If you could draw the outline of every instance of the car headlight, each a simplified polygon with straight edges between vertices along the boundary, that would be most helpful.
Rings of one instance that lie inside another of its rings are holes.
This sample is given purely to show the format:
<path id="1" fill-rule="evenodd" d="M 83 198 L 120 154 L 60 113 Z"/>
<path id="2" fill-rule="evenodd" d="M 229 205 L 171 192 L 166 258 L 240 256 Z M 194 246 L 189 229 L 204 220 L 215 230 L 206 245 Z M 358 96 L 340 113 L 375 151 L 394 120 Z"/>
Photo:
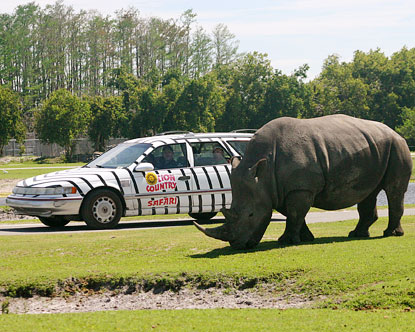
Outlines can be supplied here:
<path id="1" fill-rule="evenodd" d="M 15 187 L 12 192 L 15 194 L 30 195 L 56 195 L 71 194 L 75 194 L 77 191 L 76 187 L 54 187 L 50 188 L 28 187 Z"/>

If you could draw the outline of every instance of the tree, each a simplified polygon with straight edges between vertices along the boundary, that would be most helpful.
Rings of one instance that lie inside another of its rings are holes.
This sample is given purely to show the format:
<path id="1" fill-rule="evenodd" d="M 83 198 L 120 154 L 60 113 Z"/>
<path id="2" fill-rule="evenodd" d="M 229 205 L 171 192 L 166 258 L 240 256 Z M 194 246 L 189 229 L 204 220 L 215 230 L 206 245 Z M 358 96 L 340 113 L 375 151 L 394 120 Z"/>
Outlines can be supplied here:
<path id="1" fill-rule="evenodd" d="M 213 34 L 213 38 L 214 52 L 216 61 L 216 65 L 228 64 L 235 60 L 237 52 L 239 45 L 239 41 L 235 40 L 235 35 L 230 32 L 226 25 L 222 24 L 218 24 L 214 29 Z"/>
<path id="2" fill-rule="evenodd" d="M 293 75 L 285 75 L 278 71 L 277 70 L 267 84 L 263 103 L 259 108 L 258 116 L 256 118 L 256 123 L 251 124 L 253 128 L 258 128 L 267 122 L 279 117 L 285 116 L 297 118 L 307 113 L 309 109 L 311 100 L 311 92 L 308 85 L 303 82 L 303 79 L 306 78 L 306 73 L 308 69 L 308 65 L 304 65 L 295 71 Z"/>
<path id="3" fill-rule="evenodd" d="M 15 138 L 20 142 L 23 140 L 25 131 L 24 126 L 22 120 L 22 106 L 20 102 L 17 94 L 11 90 L 0 85 L 0 154 L 2 154 L 4 146 L 6 145 L 11 138 Z"/>
<path id="4" fill-rule="evenodd" d="M 403 110 L 403 124 L 397 128 L 397 132 L 403 136 L 408 142 L 408 144 L 414 146 L 415 144 L 415 108 L 409 108 L 405 107 Z"/>
<path id="5" fill-rule="evenodd" d="M 241 128 L 247 128 L 256 127 L 265 123 L 259 114 L 260 108 L 264 101 L 266 89 L 274 73 L 267 55 L 255 52 L 244 55 L 240 58 L 228 68 L 222 66 L 218 68 L 218 74 L 223 82 L 229 81 L 226 83 L 227 92 L 226 109 L 222 116 L 218 121 L 217 129 L 226 131 Z"/>
<path id="6" fill-rule="evenodd" d="M 370 118 L 370 113 L 369 100 L 368 96 L 370 87 L 360 78 L 354 74 L 352 65 L 339 61 L 338 55 L 331 55 L 325 60 L 321 74 L 314 81 L 310 83 L 311 88 L 313 91 L 313 105 L 311 111 L 303 114 L 304 117 L 309 117 L 340 113 L 362 118 Z"/>
<path id="7" fill-rule="evenodd" d="M 90 117 L 90 111 L 88 103 L 71 94 L 70 92 L 64 89 L 60 89 L 52 93 L 35 115 L 35 128 L 39 138 L 46 143 L 56 143 L 65 148 L 66 159 L 71 161 L 75 147 L 74 140 L 85 133 Z"/>
<path id="8" fill-rule="evenodd" d="M 112 136 L 118 135 L 116 128 L 116 125 L 120 117 L 120 113 L 122 108 L 122 101 L 121 97 L 104 97 L 96 96 L 89 101 L 89 104 L 91 112 L 91 120 L 88 127 L 88 135 L 92 142 L 94 142 L 95 151 L 104 151 L 107 140 Z"/>
<path id="9" fill-rule="evenodd" d="M 214 76 L 207 75 L 202 78 L 192 80 L 187 83 L 178 99 L 174 108 L 173 122 L 177 128 L 199 132 L 205 132 L 214 131 L 216 123 L 215 120 L 221 116 L 224 110 L 224 100 L 216 80 Z"/>
<path id="10" fill-rule="evenodd" d="M 204 31 L 202 27 L 198 27 L 193 36 L 191 45 L 190 74 L 192 78 L 197 78 L 207 73 L 212 66 L 213 62 L 213 48 L 212 41 L 208 34 Z"/>

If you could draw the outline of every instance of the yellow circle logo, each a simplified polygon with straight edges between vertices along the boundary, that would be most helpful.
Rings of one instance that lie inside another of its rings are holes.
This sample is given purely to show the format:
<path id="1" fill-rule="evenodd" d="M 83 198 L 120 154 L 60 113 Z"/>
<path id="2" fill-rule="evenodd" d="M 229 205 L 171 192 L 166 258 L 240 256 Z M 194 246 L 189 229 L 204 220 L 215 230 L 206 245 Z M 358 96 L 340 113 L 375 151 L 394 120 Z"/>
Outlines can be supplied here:
<path id="1" fill-rule="evenodd" d="M 147 183 L 150 185 L 155 185 L 157 182 L 158 181 L 157 176 L 155 173 L 149 172 L 151 173 L 147 173 L 145 178 L 146 178 Z"/>

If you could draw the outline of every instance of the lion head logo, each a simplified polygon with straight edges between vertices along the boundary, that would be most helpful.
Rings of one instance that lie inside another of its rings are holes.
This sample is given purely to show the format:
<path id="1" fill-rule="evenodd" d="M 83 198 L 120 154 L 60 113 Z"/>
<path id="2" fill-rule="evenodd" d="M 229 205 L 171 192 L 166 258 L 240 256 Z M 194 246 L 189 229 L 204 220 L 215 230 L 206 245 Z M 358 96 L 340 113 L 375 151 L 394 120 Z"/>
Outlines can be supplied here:
<path id="1" fill-rule="evenodd" d="M 149 173 L 147 173 L 145 178 L 146 178 L 147 183 L 150 185 L 155 185 L 157 183 L 158 179 L 156 174 L 151 172 Z"/>

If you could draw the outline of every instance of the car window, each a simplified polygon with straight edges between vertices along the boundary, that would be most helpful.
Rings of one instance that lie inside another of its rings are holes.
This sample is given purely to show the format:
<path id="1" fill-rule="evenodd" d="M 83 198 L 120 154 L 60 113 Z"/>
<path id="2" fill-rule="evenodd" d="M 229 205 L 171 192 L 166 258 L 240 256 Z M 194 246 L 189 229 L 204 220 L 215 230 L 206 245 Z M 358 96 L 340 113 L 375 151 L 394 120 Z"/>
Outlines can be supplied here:
<path id="1" fill-rule="evenodd" d="M 249 142 L 250 141 L 226 141 L 242 156 L 244 156 L 247 146 Z"/>
<path id="2" fill-rule="evenodd" d="M 87 167 L 115 168 L 120 167 L 125 167 L 129 166 L 143 154 L 151 145 L 149 144 L 130 144 L 124 143 L 118 145 L 112 149 L 106 152 L 97 158 L 87 165 Z"/>
<path id="3" fill-rule="evenodd" d="M 229 161 L 231 156 L 228 152 L 222 145 L 217 142 L 200 142 L 196 143 L 190 143 L 193 151 L 194 157 L 194 166 L 216 165 L 225 164 Z"/>
<path id="4" fill-rule="evenodd" d="M 187 155 L 186 146 L 183 142 L 183 144 L 177 144 L 165 145 L 157 148 L 145 158 L 144 158 L 143 162 L 148 162 L 153 164 L 155 170 L 161 169 L 180 168 L 189 166 Z"/>

